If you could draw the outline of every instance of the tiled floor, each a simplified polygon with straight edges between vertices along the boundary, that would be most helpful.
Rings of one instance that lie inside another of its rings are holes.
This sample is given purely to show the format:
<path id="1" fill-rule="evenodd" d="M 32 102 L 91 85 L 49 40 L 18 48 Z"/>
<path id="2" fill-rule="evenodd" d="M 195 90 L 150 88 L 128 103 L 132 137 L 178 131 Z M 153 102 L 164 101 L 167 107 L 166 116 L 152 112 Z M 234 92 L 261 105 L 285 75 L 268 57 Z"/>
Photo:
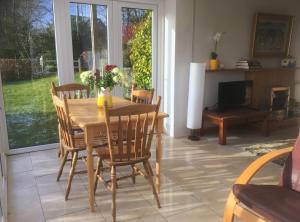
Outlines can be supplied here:
<path id="1" fill-rule="evenodd" d="M 233 133 L 239 136 L 229 137 L 227 146 L 218 146 L 215 134 L 207 135 L 198 142 L 191 142 L 185 138 L 175 139 L 164 137 L 164 148 L 162 174 L 163 183 L 160 198 L 162 208 L 158 209 L 146 180 L 138 176 L 136 186 L 132 185 L 131 180 L 120 182 L 117 194 L 117 221 L 147 221 L 151 222 L 170 221 L 197 221 L 210 222 L 221 221 L 226 198 L 234 180 L 248 164 L 257 157 L 242 149 L 250 145 L 262 143 L 267 141 L 272 143 L 283 139 L 296 138 L 298 129 L 281 130 L 276 132 L 269 138 L 261 137 L 256 131 L 244 129 Z M 97 209 L 96 213 L 90 213 L 88 208 L 87 189 L 87 177 L 83 175 L 76 175 L 73 182 L 69 200 L 64 202 L 64 193 L 68 174 L 66 169 L 60 182 L 56 182 L 56 175 L 59 164 L 57 157 L 57 150 L 44 151 L 12 156 L 9 157 L 9 217 L 9 222 L 40 222 L 47 221 L 51 222 L 96 221 L 111 221 L 110 210 L 111 196 L 110 192 L 106 191 L 101 183 L 97 191 L 96 201 Z M 276 183 L 280 169 L 278 165 L 271 163 L 261 172 L 257 176 L 254 181 L 260 183 Z M 125 174 L 126 168 L 120 172 Z M 79 168 L 85 168 L 82 163 Z"/>

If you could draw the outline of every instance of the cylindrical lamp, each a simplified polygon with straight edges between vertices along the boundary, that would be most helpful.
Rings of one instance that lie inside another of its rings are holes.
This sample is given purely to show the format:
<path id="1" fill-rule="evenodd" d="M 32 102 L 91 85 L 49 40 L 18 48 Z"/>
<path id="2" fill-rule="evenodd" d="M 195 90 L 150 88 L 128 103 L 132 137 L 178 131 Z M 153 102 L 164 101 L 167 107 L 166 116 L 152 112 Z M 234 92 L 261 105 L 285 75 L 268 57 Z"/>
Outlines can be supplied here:
<path id="1" fill-rule="evenodd" d="M 191 134 L 188 139 L 194 140 L 198 140 L 201 138 L 200 137 L 196 135 L 195 130 L 200 129 L 202 126 L 202 117 L 204 102 L 204 95 L 205 75 L 206 63 L 190 63 L 190 67 L 189 88 L 188 102 L 187 119 L 187 128 L 191 129 Z"/>

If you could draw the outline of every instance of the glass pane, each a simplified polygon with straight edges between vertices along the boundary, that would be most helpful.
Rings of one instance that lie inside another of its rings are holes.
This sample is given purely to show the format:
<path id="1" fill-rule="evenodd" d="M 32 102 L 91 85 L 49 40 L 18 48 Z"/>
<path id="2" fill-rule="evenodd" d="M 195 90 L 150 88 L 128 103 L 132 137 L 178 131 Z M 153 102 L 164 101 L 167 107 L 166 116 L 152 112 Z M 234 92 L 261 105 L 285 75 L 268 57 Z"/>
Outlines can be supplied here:
<path id="1" fill-rule="evenodd" d="M 77 3 L 70 3 L 71 26 L 72 32 L 73 54 L 75 73 L 75 81 L 80 82 L 79 76 L 81 72 L 88 70 L 93 70 L 93 69 L 101 71 L 103 66 L 108 63 L 107 24 L 107 6 L 101 5 L 96 5 Z"/>
<path id="2" fill-rule="evenodd" d="M 16 0 L 12 1 L 0 1 L 0 31 L 0 46 L 0 68 L 2 76 L 4 100 L 6 117 L 8 132 L 9 145 L 11 149 L 54 143 L 58 141 L 57 132 L 57 121 L 49 90 L 51 81 L 57 82 L 56 64 L 55 43 L 53 17 L 52 0 Z"/>
<path id="3" fill-rule="evenodd" d="M 134 8 L 130 8 L 122 7 L 122 34 L 123 56 L 123 66 L 125 70 L 132 74 L 132 77 L 139 88 L 149 89 L 152 88 L 152 14 L 152 10 Z"/>

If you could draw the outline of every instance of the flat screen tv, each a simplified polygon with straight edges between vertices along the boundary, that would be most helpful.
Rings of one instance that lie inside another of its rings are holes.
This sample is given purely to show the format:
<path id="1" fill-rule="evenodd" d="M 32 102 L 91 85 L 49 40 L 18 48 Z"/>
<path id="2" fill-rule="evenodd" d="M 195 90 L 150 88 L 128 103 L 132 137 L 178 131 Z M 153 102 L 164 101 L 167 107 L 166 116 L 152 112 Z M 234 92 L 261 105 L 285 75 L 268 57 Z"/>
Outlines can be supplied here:
<path id="1" fill-rule="evenodd" d="M 251 91 L 252 86 L 253 82 L 251 81 L 235 81 L 233 82 L 223 82 L 219 83 L 218 94 L 218 111 L 222 112 L 232 110 L 238 108 L 245 107 L 249 105 L 250 105 Z"/>

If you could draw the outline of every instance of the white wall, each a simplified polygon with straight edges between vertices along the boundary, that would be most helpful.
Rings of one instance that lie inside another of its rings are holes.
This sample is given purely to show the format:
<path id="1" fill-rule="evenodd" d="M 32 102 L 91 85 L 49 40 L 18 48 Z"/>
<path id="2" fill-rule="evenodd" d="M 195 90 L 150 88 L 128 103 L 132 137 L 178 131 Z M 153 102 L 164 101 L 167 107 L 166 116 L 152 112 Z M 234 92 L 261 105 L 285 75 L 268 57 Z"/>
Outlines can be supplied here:
<path id="1" fill-rule="evenodd" d="M 188 134 L 186 126 L 187 99 L 189 75 L 189 65 L 192 60 L 193 26 L 193 14 L 194 0 L 166 0 L 164 8 L 165 8 L 165 64 L 164 87 L 164 94 L 166 98 L 165 105 L 165 111 L 171 114 L 166 123 L 166 127 L 170 136 L 184 136 Z"/>
<path id="2" fill-rule="evenodd" d="M 169 118 L 167 118 L 165 122 L 165 126 L 166 130 L 169 135 L 174 135 L 174 102 L 175 98 L 174 94 L 175 82 L 174 84 L 175 72 L 174 74 L 175 66 L 175 48 L 176 34 L 175 36 L 176 30 L 176 4 L 173 4 L 174 0 L 165 0 L 164 11 L 165 9 L 164 24 L 164 33 L 165 31 L 164 40 L 165 51 L 164 54 L 165 55 L 164 62 L 164 111 L 169 114 Z"/>
<path id="3" fill-rule="evenodd" d="M 207 62 L 214 45 L 212 38 L 213 34 L 218 31 L 227 32 L 219 45 L 218 51 L 220 62 L 228 68 L 234 67 L 236 61 L 242 57 L 249 58 L 250 54 L 250 42 L 254 13 L 259 12 L 293 15 L 297 17 L 295 19 L 294 34 L 291 49 L 291 54 L 297 58 L 298 65 L 300 62 L 300 43 L 296 40 L 300 38 L 300 16 L 296 16 L 300 11 L 300 1 L 294 0 L 233 0 L 226 0 L 226 4 L 223 0 L 206 1 L 208 0 L 195 0 L 195 7 L 194 42 L 193 61 Z M 217 101 L 218 82 L 222 81 L 229 81 L 240 80 L 244 78 L 244 74 L 225 74 L 207 73 L 207 80 L 205 92 L 205 105 L 210 106 L 214 105 Z M 278 67 L 280 64 L 280 59 L 266 59 L 260 60 L 263 66 L 268 67 Z M 300 76 L 300 72 L 296 71 L 299 85 L 296 97 L 300 102 Z"/>
<path id="4" fill-rule="evenodd" d="M 296 57 L 298 64 L 300 64 L 300 44 L 295 40 L 300 39 L 300 5 L 300 1 L 296 0 L 218 0 L 165 0 L 165 55 L 164 84 L 165 110 L 171 115 L 167 121 L 166 126 L 168 133 L 172 136 L 184 136 L 188 134 L 186 126 L 189 71 L 189 62 L 207 62 L 214 45 L 212 38 L 213 34 L 218 31 L 227 32 L 220 43 L 218 52 L 220 61 L 228 68 L 234 67 L 235 63 L 239 58 L 244 57 L 248 58 L 250 55 L 250 42 L 254 13 L 259 12 L 293 15 L 297 17 L 295 19 L 294 34 L 290 53 Z M 244 74 L 242 73 L 207 73 L 205 87 L 205 106 L 212 106 L 217 103 L 218 82 L 244 80 Z M 264 67 L 278 67 L 280 64 L 280 59 L 265 59 L 260 61 Z M 298 88 L 296 98 L 300 99 L 300 71 L 297 71 L 297 76 Z"/>

